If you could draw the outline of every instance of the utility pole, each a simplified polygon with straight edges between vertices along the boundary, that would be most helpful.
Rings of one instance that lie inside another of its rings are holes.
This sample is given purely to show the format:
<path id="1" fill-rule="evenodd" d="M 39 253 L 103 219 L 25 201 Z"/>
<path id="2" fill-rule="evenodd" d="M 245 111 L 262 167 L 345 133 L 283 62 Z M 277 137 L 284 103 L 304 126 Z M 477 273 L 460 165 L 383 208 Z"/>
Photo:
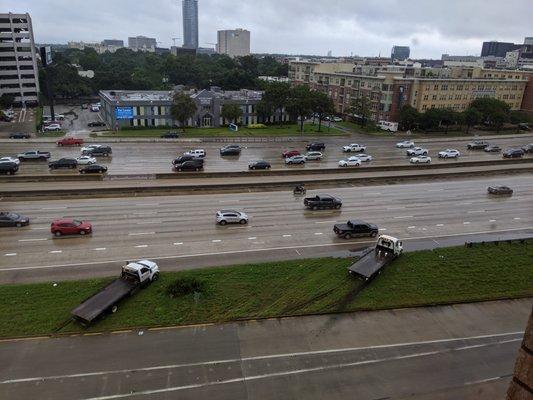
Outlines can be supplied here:
<path id="1" fill-rule="evenodd" d="M 53 92 L 51 82 L 51 76 L 50 67 L 53 62 L 52 58 L 51 47 L 49 46 L 45 46 L 40 48 L 41 61 L 45 71 L 45 83 L 47 94 L 49 101 L 50 110 L 51 116 L 51 121 L 55 122 L 55 116 L 54 103 Z"/>

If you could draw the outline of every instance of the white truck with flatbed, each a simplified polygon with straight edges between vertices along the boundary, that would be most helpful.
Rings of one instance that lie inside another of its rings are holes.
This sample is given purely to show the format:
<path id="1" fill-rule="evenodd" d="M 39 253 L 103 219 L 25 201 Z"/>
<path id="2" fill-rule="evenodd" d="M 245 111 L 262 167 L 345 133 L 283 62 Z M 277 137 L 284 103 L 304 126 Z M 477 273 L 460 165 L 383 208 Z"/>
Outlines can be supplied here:
<path id="1" fill-rule="evenodd" d="M 84 301 L 70 312 L 74 319 L 87 326 L 100 317 L 105 313 L 110 311 L 115 312 L 120 301 L 129 296 L 133 295 L 142 288 L 158 279 L 159 275 L 159 267 L 155 262 L 147 260 L 141 260 L 134 262 L 128 262 L 122 269 L 121 276 L 111 282 L 98 292 Z"/>
<path id="2" fill-rule="evenodd" d="M 349 273 L 362 279 L 367 282 L 372 279 L 394 260 L 402 254 L 403 250 L 403 244 L 401 240 L 392 236 L 382 235 L 378 239 L 376 246 L 365 249 L 362 253 L 361 257 L 353 264 L 348 269 Z"/>

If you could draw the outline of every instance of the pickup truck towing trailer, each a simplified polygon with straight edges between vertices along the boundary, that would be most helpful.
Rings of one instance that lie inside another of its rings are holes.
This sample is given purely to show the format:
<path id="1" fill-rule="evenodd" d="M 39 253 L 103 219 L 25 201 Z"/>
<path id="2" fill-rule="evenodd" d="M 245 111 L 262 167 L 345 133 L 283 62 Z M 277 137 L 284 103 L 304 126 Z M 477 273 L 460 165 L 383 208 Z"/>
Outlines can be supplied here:
<path id="1" fill-rule="evenodd" d="M 353 264 L 348 269 L 349 273 L 361 278 L 366 281 L 370 280 L 380 273 L 382 269 L 389 265 L 394 260 L 403 253 L 403 246 L 402 241 L 394 237 L 382 235 L 378 239 L 376 247 L 364 250 L 362 256 Z"/>
<path id="2" fill-rule="evenodd" d="M 85 326 L 89 325 L 98 318 L 108 311 L 116 311 L 119 302 L 125 298 L 134 294 L 143 287 L 158 279 L 159 275 L 159 268 L 157 264 L 151 261 L 145 260 L 132 262 L 122 267 L 122 272 L 120 277 L 110 283 L 101 290 L 81 303 L 78 307 L 71 311 L 71 315 Z"/>

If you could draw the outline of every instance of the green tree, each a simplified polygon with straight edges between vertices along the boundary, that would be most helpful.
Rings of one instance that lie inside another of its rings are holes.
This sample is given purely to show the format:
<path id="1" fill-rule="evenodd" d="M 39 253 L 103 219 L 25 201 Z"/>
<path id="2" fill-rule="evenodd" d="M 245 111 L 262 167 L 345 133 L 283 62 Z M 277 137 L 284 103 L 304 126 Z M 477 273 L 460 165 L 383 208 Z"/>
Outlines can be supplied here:
<path id="1" fill-rule="evenodd" d="M 268 85 L 263 95 L 263 99 L 270 104 L 278 113 L 279 117 L 279 123 L 281 127 L 283 123 L 283 110 L 287 107 L 289 102 L 289 98 L 291 94 L 291 85 L 284 83 L 279 83 L 275 82 Z"/>
<path id="2" fill-rule="evenodd" d="M 0 96 L 0 108 L 6 109 L 11 107 L 13 104 L 15 100 L 15 95 L 5 93 Z"/>
<path id="3" fill-rule="evenodd" d="M 420 120 L 420 113 L 413 107 L 409 105 L 406 105 L 401 108 L 400 113 L 400 125 L 403 130 L 411 130 L 415 128 L 418 124 Z"/>
<path id="4" fill-rule="evenodd" d="M 272 104 L 267 101 L 266 102 L 263 97 L 261 101 L 256 104 L 255 109 L 257 115 L 261 117 L 262 121 L 265 122 L 267 121 L 271 118 L 274 113 L 274 108 Z"/>
<path id="5" fill-rule="evenodd" d="M 477 109 L 473 108 L 468 108 L 462 113 L 463 115 L 463 119 L 464 123 L 467 127 L 466 132 L 468 134 L 471 128 L 476 125 L 479 124 L 482 118 L 482 114 Z"/>
<path id="6" fill-rule="evenodd" d="M 321 132 L 321 128 L 324 117 L 332 115 L 335 111 L 334 103 L 330 97 L 326 93 L 320 92 L 311 92 L 311 98 L 312 112 L 317 116 L 319 121 L 318 132 Z"/>
<path id="7" fill-rule="evenodd" d="M 290 89 L 288 102 L 287 105 L 287 109 L 291 115 L 295 116 L 299 120 L 300 126 L 300 132 L 303 133 L 304 131 L 304 124 L 307 117 L 313 112 L 314 101 L 315 97 L 307 85 L 299 85 Z"/>
<path id="8" fill-rule="evenodd" d="M 494 127 L 496 127 L 497 132 L 501 132 L 500 131 L 503 126 L 509 119 L 509 114 L 502 110 L 495 110 L 491 115 L 491 122 Z"/>
<path id="9" fill-rule="evenodd" d="M 243 112 L 240 106 L 236 104 L 224 104 L 221 111 L 221 115 L 224 119 L 229 121 L 232 123 L 236 123 L 236 122 L 243 114 Z"/>
<path id="10" fill-rule="evenodd" d="M 173 103 L 171 109 L 171 113 L 172 117 L 180 123 L 182 128 L 185 129 L 188 120 L 193 117 L 197 111 L 197 105 L 191 98 L 188 94 L 182 93 L 176 93 L 173 99 Z"/>
<path id="11" fill-rule="evenodd" d="M 456 112 L 452 109 L 447 108 L 445 109 L 440 110 L 440 124 L 444 125 L 445 127 L 445 134 L 447 134 L 450 126 L 456 124 L 458 119 L 458 116 Z"/>
<path id="12" fill-rule="evenodd" d="M 428 110 L 421 115 L 420 122 L 420 126 L 426 131 L 434 129 L 438 127 L 440 123 L 441 118 L 441 114 L 439 110 L 434 108 Z"/>
<path id="13" fill-rule="evenodd" d="M 370 118 L 371 114 L 371 104 L 370 99 L 365 95 L 363 95 L 358 97 L 353 101 L 351 109 L 352 113 L 356 115 L 359 119 L 361 128 L 364 128 Z"/>
<path id="14" fill-rule="evenodd" d="M 481 113 L 482 117 L 482 122 L 495 126 L 495 122 L 492 117 L 497 114 L 497 119 L 502 119 L 501 114 L 505 114 L 507 116 L 504 118 L 508 118 L 510 111 L 510 106 L 506 103 L 500 100 L 492 98 L 480 98 L 475 100 L 471 103 L 469 107 L 477 110 Z"/>

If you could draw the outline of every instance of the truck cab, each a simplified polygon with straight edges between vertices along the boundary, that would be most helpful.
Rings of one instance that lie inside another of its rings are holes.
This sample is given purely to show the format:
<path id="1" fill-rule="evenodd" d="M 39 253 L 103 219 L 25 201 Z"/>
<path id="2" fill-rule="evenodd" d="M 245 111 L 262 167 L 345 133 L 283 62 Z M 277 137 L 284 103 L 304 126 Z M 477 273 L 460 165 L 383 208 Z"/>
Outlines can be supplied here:
<path id="1" fill-rule="evenodd" d="M 385 235 L 381 235 L 378 239 L 377 245 L 376 246 L 376 250 L 382 250 L 387 251 L 392 253 L 396 256 L 400 255 L 403 251 L 403 244 L 401 240 L 397 238 L 390 236 Z"/>
<path id="2" fill-rule="evenodd" d="M 147 260 L 141 260 L 136 262 L 130 262 L 126 265 L 122 267 L 122 278 L 124 279 L 133 280 L 143 285 L 147 284 L 157 279 L 159 275 L 159 268 L 157 264 L 151 261 Z"/>

